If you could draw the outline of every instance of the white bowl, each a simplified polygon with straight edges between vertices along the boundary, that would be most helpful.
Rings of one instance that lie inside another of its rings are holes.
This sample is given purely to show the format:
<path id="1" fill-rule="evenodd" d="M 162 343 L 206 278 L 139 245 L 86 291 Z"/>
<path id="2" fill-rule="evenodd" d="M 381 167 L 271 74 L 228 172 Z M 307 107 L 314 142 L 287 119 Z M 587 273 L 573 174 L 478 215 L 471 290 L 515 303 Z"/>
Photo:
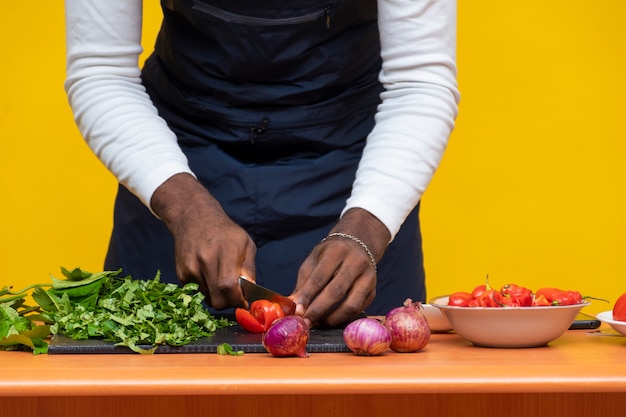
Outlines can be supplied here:
<path id="1" fill-rule="evenodd" d="M 544 346 L 566 332 L 580 310 L 591 303 L 585 303 L 567 306 L 508 307 L 462 307 L 448 306 L 448 295 L 431 300 L 431 304 L 443 311 L 457 334 L 477 346 L 501 348 L 523 348 Z"/>
<path id="2" fill-rule="evenodd" d="M 420 310 L 424 315 L 428 322 L 431 332 L 447 332 L 452 330 L 452 326 L 450 322 L 444 313 L 438 308 L 432 305 L 428 304 L 422 304 L 422 310 Z"/>
<path id="3" fill-rule="evenodd" d="M 609 326 L 622 335 L 626 336 L 626 322 L 613 320 L 613 311 L 604 311 L 606 312 L 598 313 L 596 316 L 597 319 L 610 325 Z"/>

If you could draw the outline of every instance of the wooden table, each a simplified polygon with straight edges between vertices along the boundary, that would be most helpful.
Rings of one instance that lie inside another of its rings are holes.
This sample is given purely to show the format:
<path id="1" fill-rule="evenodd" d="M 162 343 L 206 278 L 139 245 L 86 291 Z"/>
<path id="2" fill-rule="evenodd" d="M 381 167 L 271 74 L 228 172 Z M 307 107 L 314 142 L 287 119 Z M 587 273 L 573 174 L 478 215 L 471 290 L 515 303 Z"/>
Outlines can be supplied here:
<path id="1" fill-rule="evenodd" d="M 266 354 L 247 354 L 237 357 L 212 354 L 100 355 L 35 355 L 25 352 L 0 352 L 0 398 L 0 416 L 182 416 L 186 417 L 199 416 L 325 416 L 502 416 L 623 416 L 626 412 L 626 337 L 593 336 L 582 330 L 570 331 L 546 347 L 527 349 L 494 349 L 474 347 L 454 334 L 434 334 L 424 352 L 409 354 L 390 353 L 377 357 L 359 357 L 350 353 L 316 353 L 307 358 L 276 358 Z"/>

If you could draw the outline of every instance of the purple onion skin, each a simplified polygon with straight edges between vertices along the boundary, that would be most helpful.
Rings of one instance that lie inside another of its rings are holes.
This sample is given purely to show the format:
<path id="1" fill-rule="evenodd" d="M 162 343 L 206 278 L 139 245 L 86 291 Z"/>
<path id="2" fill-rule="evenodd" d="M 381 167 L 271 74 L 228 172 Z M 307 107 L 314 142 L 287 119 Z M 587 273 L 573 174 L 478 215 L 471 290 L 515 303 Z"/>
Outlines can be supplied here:
<path id="1" fill-rule="evenodd" d="M 349 349 L 357 355 L 362 356 L 373 356 L 382 354 L 389 349 L 391 341 L 391 335 L 384 325 L 380 321 L 370 318 L 360 318 L 348 324 L 343 331 L 344 342 Z"/>
<path id="2" fill-rule="evenodd" d="M 309 329 L 302 317 L 293 315 L 276 320 L 266 332 L 262 336 L 262 344 L 267 351 L 274 356 L 281 357 L 291 357 L 293 356 L 305 358 L 309 356 L 306 350 L 306 346 L 309 336 Z"/>
<path id="3" fill-rule="evenodd" d="M 392 338 L 390 347 L 393 351 L 400 352 L 417 352 L 423 349 L 429 341 L 431 333 L 427 320 L 420 310 L 422 308 L 420 303 L 413 303 L 411 299 L 407 299 L 403 306 L 392 309 L 386 316 L 384 322 L 385 327 L 389 330 Z"/>

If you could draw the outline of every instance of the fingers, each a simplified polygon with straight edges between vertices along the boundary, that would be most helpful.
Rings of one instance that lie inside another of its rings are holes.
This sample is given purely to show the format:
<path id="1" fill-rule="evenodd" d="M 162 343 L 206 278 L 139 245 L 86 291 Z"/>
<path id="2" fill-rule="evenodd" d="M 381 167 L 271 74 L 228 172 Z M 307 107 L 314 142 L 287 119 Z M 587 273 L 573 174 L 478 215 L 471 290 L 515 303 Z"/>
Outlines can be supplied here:
<path id="1" fill-rule="evenodd" d="M 238 281 L 239 276 L 243 275 L 250 279 L 255 280 L 254 258 L 256 253 L 256 247 L 253 241 L 246 234 L 246 240 L 245 244 L 234 245 L 224 244 L 219 246 L 219 251 L 208 259 L 203 259 L 203 280 L 207 282 L 208 292 L 208 297 L 212 307 L 219 310 L 231 307 L 244 307 L 247 305 Z"/>
<path id="2" fill-rule="evenodd" d="M 337 304 L 330 304 L 335 297 L 341 294 L 342 290 L 335 289 L 335 283 L 341 281 L 347 281 L 348 277 L 344 280 L 340 278 L 340 274 L 338 274 L 311 304 L 305 312 L 304 318 L 313 324 L 320 327 L 335 327 L 351 321 L 361 315 L 365 308 L 372 302 L 375 295 L 375 290 L 367 283 L 368 279 L 364 277 L 357 279 L 349 290 L 343 292 L 343 297 Z"/>
<path id="3" fill-rule="evenodd" d="M 238 284 L 238 277 L 244 273 L 254 280 L 254 258 L 256 251 L 256 246 L 246 231 L 233 222 L 224 211 L 219 203 L 196 178 L 188 174 L 178 174 L 171 177 L 156 190 L 151 200 L 151 204 L 154 210 L 165 223 L 174 237 L 177 274 L 182 283 L 197 282 L 201 290 L 207 297 L 207 302 L 215 308 L 219 309 L 246 304 Z"/>
<path id="4" fill-rule="evenodd" d="M 302 265 L 299 271 L 297 284 L 292 297 L 297 304 L 296 313 L 303 315 L 304 319 L 311 325 L 321 324 L 335 326 L 355 318 L 374 300 L 376 284 L 376 275 L 368 255 L 353 241 L 336 239 L 327 241 L 317 246 Z"/>
<path id="5" fill-rule="evenodd" d="M 177 272 L 181 282 L 198 282 L 200 290 L 207 297 L 206 302 L 218 311 L 231 307 L 245 307 L 246 303 L 237 278 L 242 275 L 254 280 L 255 276 L 254 260 L 256 253 L 256 245 L 243 229 L 235 228 L 229 231 L 223 230 L 219 239 L 186 240 L 182 239 L 177 243 Z"/>

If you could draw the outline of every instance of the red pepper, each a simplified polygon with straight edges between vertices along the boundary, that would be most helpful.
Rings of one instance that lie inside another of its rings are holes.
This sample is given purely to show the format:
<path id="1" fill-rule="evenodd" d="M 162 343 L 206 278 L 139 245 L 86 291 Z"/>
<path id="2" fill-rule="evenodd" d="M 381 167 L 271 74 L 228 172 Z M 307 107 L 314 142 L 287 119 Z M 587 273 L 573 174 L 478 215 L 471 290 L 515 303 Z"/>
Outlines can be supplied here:
<path id="1" fill-rule="evenodd" d="M 450 306 L 463 307 L 467 307 L 472 299 L 471 294 L 466 292 L 460 291 L 461 292 L 456 292 L 450 295 L 448 301 L 448 305 Z"/>
<path id="2" fill-rule="evenodd" d="M 503 286 L 500 291 L 503 296 L 503 304 L 510 306 L 531 306 L 533 299 L 533 294 L 531 290 L 527 288 L 513 284 L 508 284 Z"/>
<path id="3" fill-rule="evenodd" d="M 475 299 L 479 299 L 484 293 L 487 289 L 487 285 L 483 285 L 485 284 L 475 287 L 471 293 L 472 298 Z"/>
<path id="4" fill-rule="evenodd" d="M 237 308 L 235 311 L 235 317 L 238 323 L 247 331 L 255 333 L 259 333 L 267 331 L 274 321 L 285 316 L 284 312 L 278 303 L 274 303 L 267 300 L 258 300 L 251 303 L 249 310 L 242 308 Z"/>
<path id="5" fill-rule="evenodd" d="M 471 307 L 485 307 L 484 303 L 481 302 L 480 298 L 474 298 L 469 302 L 468 306 Z"/>
<path id="6" fill-rule="evenodd" d="M 487 307 L 502 307 L 502 297 L 498 290 L 492 289 L 487 289 L 479 298 L 481 305 Z"/>
<path id="7" fill-rule="evenodd" d="M 584 299 L 581 293 L 577 291 L 571 290 L 566 291 L 566 292 L 569 296 L 573 302 L 573 304 L 578 304 L 583 303 Z"/>
<path id="8" fill-rule="evenodd" d="M 488 276 L 486 279 L 486 284 L 480 285 L 474 288 L 471 294 L 472 298 L 469 304 L 470 307 L 501 307 L 500 299 L 502 298 L 499 292 L 490 286 Z"/>
<path id="9" fill-rule="evenodd" d="M 519 307 L 523 306 L 520 303 L 520 299 L 508 296 L 503 296 L 501 293 L 499 301 L 502 307 Z"/>
<path id="10" fill-rule="evenodd" d="M 565 291 L 560 289 L 554 288 L 544 287 L 546 288 L 541 288 L 536 291 L 535 296 L 543 295 L 546 299 L 550 305 L 572 305 L 581 303 L 583 299 L 582 295 L 576 291 Z"/>
<path id="11" fill-rule="evenodd" d="M 551 305 L 543 294 L 537 295 L 536 293 L 533 298 L 533 300 L 531 306 L 547 306 Z"/>

